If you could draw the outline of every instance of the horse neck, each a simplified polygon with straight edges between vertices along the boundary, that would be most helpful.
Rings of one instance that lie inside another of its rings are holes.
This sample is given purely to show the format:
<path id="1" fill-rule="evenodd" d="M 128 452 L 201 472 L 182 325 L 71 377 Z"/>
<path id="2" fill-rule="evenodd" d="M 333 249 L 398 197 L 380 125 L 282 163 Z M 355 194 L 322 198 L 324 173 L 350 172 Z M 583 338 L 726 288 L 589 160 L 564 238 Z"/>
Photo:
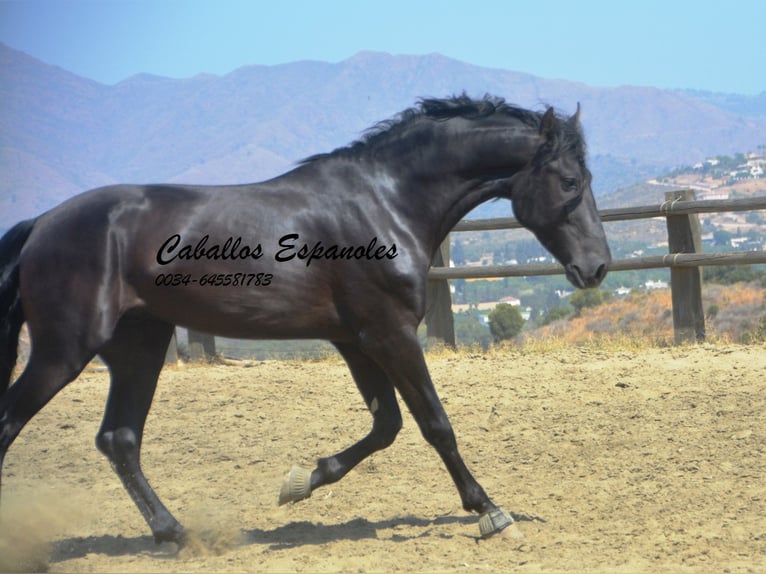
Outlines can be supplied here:
<path id="1" fill-rule="evenodd" d="M 400 193 L 406 195 L 411 207 L 407 210 L 411 218 L 412 232 L 418 236 L 426 249 L 433 254 L 453 227 L 473 209 L 486 201 L 497 198 L 511 198 L 508 178 L 528 164 L 540 144 L 540 137 L 536 129 L 519 125 L 482 127 L 478 120 L 457 119 L 431 125 L 442 133 L 430 134 L 429 146 L 424 145 L 425 138 L 422 133 L 413 142 L 399 147 L 407 151 L 390 161 L 391 169 L 400 183 Z M 413 153 L 419 145 L 423 147 L 421 153 Z"/>

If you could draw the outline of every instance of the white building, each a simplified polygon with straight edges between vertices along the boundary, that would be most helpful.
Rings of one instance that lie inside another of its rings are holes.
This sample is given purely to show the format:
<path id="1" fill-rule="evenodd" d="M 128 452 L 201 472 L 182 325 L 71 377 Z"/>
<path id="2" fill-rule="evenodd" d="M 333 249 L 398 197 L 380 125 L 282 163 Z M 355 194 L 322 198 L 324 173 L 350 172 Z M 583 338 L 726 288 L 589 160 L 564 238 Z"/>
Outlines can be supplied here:
<path id="1" fill-rule="evenodd" d="M 644 286 L 647 290 L 668 289 L 668 282 L 661 280 L 653 281 L 655 280 L 649 280 L 645 282 Z"/>

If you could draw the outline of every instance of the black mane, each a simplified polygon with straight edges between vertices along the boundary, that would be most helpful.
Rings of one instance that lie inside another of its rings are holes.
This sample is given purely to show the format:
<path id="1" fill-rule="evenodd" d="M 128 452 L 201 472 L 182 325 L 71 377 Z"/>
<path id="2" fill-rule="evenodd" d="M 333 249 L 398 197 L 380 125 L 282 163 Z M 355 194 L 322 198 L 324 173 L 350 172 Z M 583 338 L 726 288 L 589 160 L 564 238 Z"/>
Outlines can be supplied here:
<path id="1" fill-rule="evenodd" d="M 543 113 L 530 110 L 506 103 L 503 98 L 487 95 L 480 99 L 475 99 L 464 94 L 441 99 L 427 98 L 419 100 L 416 106 L 406 109 L 390 119 L 379 122 L 364 132 L 362 138 L 328 153 L 317 154 L 302 160 L 299 164 L 307 164 L 326 157 L 355 153 L 374 145 L 386 137 L 397 131 L 402 130 L 418 118 L 425 117 L 439 121 L 443 121 L 458 117 L 471 120 L 486 118 L 493 115 L 500 115 L 513 118 L 524 124 L 536 129 L 540 129 Z M 584 162 L 585 152 L 585 144 L 579 129 L 564 117 L 559 116 L 559 140 L 555 150 L 548 150 L 549 153 L 570 150 L 574 151 Z"/>
<path id="2" fill-rule="evenodd" d="M 473 99 L 464 94 L 443 99 L 421 99 L 415 110 L 419 111 L 421 115 L 439 120 L 444 120 L 459 117 L 467 119 L 479 119 L 488 117 L 495 114 L 508 116 L 534 127 L 539 127 L 542 114 L 506 103 L 504 99 L 489 95 L 479 100 Z"/>

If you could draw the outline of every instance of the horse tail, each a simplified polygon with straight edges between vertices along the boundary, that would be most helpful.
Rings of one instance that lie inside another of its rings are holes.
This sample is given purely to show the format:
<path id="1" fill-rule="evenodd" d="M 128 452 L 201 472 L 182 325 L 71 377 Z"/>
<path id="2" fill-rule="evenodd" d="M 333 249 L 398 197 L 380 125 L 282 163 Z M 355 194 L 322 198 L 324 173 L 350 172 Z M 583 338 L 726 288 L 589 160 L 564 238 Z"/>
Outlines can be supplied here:
<path id="1" fill-rule="evenodd" d="M 17 357 L 19 333 L 24 320 L 24 315 L 20 299 L 19 278 L 19 257 L 22 249 L 33 229 L 36 219 L 22 221 L 17 224 L 0 239 L 0 397 L 6 392 L 10 384 L 11 375 L 16 363 Z"/>

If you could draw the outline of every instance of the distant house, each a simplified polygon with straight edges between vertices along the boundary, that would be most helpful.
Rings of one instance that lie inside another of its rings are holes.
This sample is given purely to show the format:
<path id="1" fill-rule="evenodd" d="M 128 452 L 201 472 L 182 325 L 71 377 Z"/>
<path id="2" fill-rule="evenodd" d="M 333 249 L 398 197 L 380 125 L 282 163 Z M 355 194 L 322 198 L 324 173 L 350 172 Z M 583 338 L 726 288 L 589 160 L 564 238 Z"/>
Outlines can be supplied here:
<path id="1" fill-rule="evenodd" d="M 476 304 L 453 304 L 452 309 L 453 313 L 456 313 L 468 311 L 474 309 L 485 314 L 486 314 L 497 306 L 498 302 L 480 302 Z"/>
<path id="2" fill-rule="evenodd" d="M 766 168 L 766 157 L 752 153 L 747 155 L 746 167 L 749 168 L 750 174 L 752 178 L 757 179 L 764 177 L 764 175 Z"/>
<path id="3" fill-rule="evenodd" d="M 512 296 L 505 296 L 498 301 L 486 302 L 481 302 L 474 304 L 452 304 L 452 309 L 453 313 L 467 312 L 473 310 L 478 311 L 480 320 L 486 325 L 488 322 L 488 315 L 498 304 L 503 303 L 511 305 L 511 306 L 520 307 L 521 303 L 519 299 Z M 528 309 L 521 310 L 522 316 L 528 319 L 531 309 L 527 308 Z"/>
<path id="4" fill-rule="evenodd" d="M 466 267 L 476 267 L 489 266 L 493 264 L 493 253 L 483 253 L 480 258 L 476 261 L 470 261 L 466 262 Z"/>
<path id="5" fill-rule="evenodd" d="M 730 243 L 732 247 L 737 248 L 741 246 L 749 241 L 747 237 L 734 237 L 730 239 Z"/>
<path id="6" fill-rule="evenodd" d="M 667 289 L 668 287 L 668 282 L 661 280 L 653 281 L 655 280 L 649 280 L 644 283 L 644 287 L 648 290 Z"/>
<path id="7" fill-rule="evenodd" d="M 729 192 L 721 191 L 714 191 L 712 192 L 706 192 L 701 194 L 699 199 L 704 200 L 728 200 L 730 196 Z"/>

